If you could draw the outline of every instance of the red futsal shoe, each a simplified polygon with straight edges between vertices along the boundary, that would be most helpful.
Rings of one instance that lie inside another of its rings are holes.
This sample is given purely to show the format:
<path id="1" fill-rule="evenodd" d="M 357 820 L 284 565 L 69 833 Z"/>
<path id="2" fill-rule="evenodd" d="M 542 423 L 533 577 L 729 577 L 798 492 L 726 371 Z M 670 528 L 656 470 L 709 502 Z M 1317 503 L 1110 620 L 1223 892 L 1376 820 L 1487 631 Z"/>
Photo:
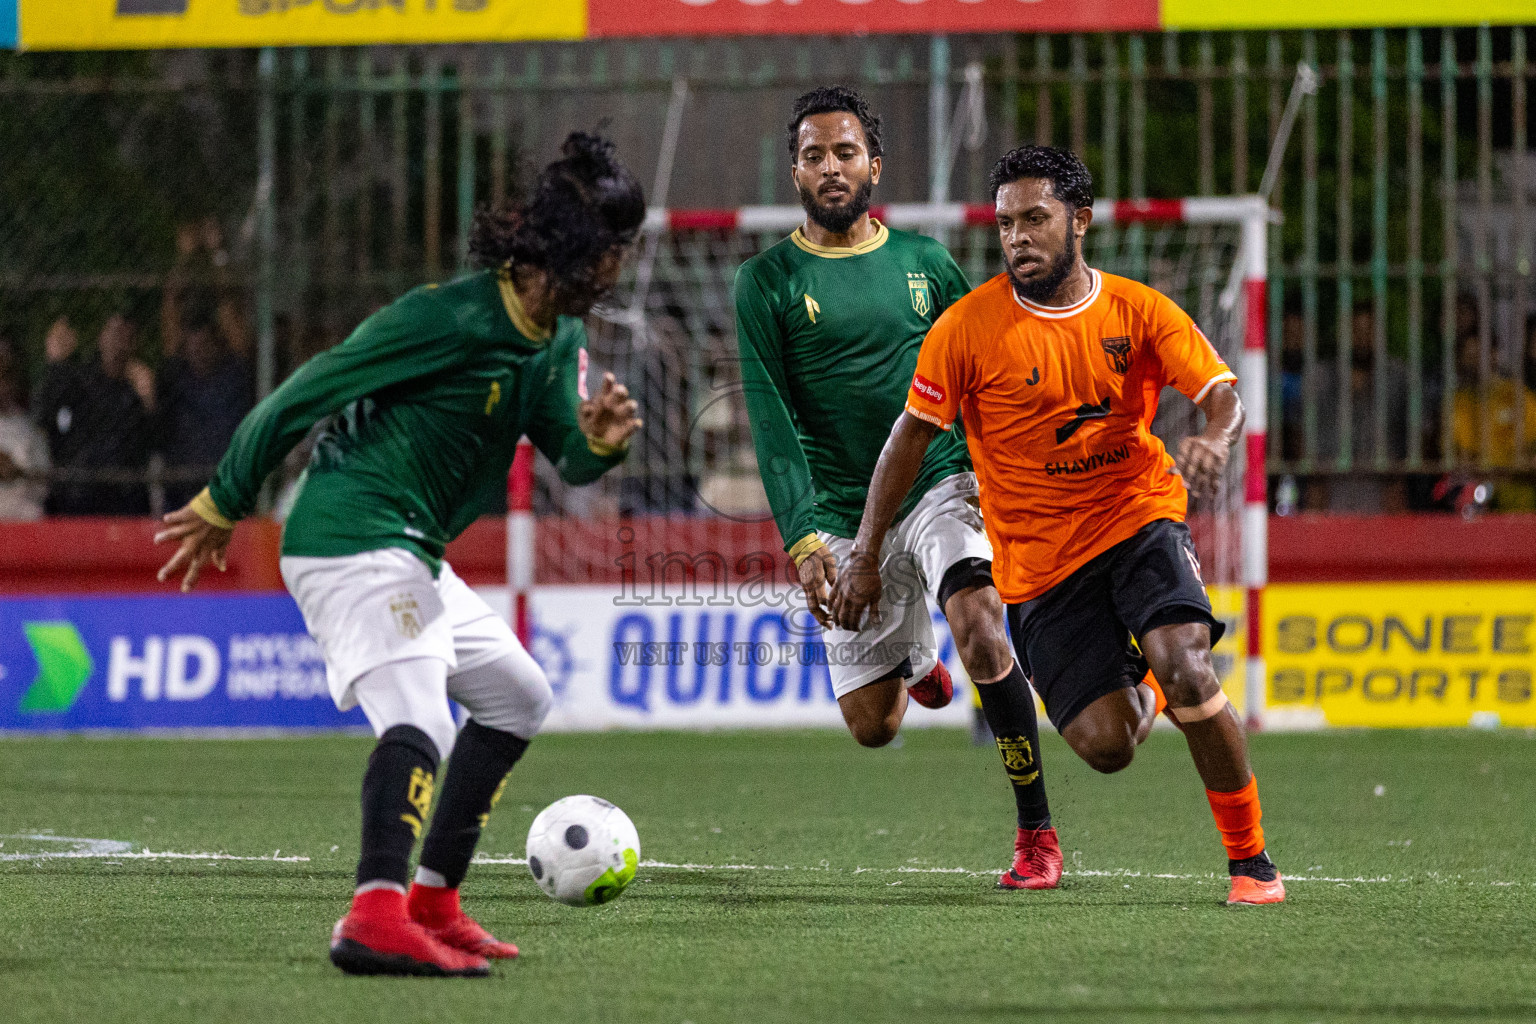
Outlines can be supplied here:
<path id="1" fill-rule="evenodd" d="M 1012 866 L 999 877 L 998 888 L 1039 890 L 1057 888 L 1062 874 L 1063 859 L 1056 830 L 1052 827 L 1035 830 L 1018 829 Z"/>
<path id="2" fill-rule="evenodd" d="M 407 900 L 407 907 L 412 920 L 423 927 L 434 939 L 457 950 L 489 959 L 511 959 L 518 956 L 519 951 L 516 945 L 498 940 L 474 920 L 462 911 L 457 888 L 432 887 L 413 882 Z"/>
<path id="3" fill-rule="evenodd" d="M 330 948 L 330 961 L 346 973 L 360 975 L 402 975 L 444 977 L 483 977 L 489 975 L 489 964 L 485 958 L 454 949 L 435 939 L 407 915 L 404 894 L 387 888 L 358 893 L 349 912 L 334 928 Z"/>
<path id="4" fill-rule="evenodd" d="M 947 669 L 942 661 L 938 661 L 933 669 L 922 679 L 908 688 L 908 693 L 914 701 L 929 709 L 939 709 L 945 707 L 952 701 L 954 692 L 952 679 Z"/>

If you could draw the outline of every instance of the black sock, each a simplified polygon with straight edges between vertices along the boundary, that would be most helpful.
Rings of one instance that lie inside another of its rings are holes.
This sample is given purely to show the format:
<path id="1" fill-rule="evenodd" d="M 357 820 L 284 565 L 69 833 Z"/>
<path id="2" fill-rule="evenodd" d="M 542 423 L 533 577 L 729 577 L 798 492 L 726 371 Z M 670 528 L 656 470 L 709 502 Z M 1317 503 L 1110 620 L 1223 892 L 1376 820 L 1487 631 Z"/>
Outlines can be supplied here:
<path id="1" fill-rule="evenodd" d="M 371 755 L 362 783 L 362 851 L 357 872 L 358 884 L 384 879 L 405 886 L 410 878 L 410 853 L 431 805 L 434 775 L 439 759 L 435 744 L 422 730 L 406 724 L 387 728 Z"/>
<path id="2" fill-rule="evenodd" d="M 450 888 L 457 888 L 465 876 L 483 827 L 500 797 L 510 771 L 530 743 L 508 732 L 488 728 L 472 720 L 460 731 L 449 761 L 439 801 L 420 859 L 421 866 L 442 875 Z"/>
<path id="3" fill-rule="evenodd" d="M 1265 850 L 1253 856 L 1240 860 L 1229 859 L 1229 876 L 1244 875 L 1265 882 L 1273 881 L 1278 875 L 1277 869 L 1268 856 Z"/>
<path id="4" fill-rule="evenodd" d="M 1042 829 L 1050 826 L 1050 813 L 1039 757 L 1038 723 L 1034 698 L 1020 666 L 1015 662 L 1008 675 L 993 683 L 976 685 L 983 711 L 1000 753 L 1016 799 L 1019 828 Z"/>

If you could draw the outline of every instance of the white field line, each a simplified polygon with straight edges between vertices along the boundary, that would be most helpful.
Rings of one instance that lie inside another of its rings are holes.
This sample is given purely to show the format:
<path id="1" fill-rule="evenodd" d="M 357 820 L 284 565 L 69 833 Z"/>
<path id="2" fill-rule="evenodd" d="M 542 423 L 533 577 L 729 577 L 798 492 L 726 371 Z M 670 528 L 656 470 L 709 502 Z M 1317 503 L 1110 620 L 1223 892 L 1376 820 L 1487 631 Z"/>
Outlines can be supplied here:
<path id="1" fill-rule="evenodd" d="M 151 851 L 147 847 L 136 851 L 129 842 L 117 840 L 54 836 L 50 834 L 19 834 L 15 835 L 0 835 L 0 862 L 63 859 L 93 859 L 119 861 L 126 860 L 255 861 L 285 863 L 302 863 L 310 861 L 310 857 L 299 855 L 282 856 L 279 849 L 270 855 L 254 856 L 241 856 L 212 852 Z M 5 851 L 5 841 L 19 840 L 32 843 L 53 843 L 68 845 L 70 849 L 54 849 L 35 851 Z"/>
<path id="2" fill-rule="evenodd" d="M 286 863 L 308 863 L 312 858 L 302 855 L 282 855 L 279 849 L 268 855 L 244 856 L 213 852 L 190 852 L 134 850 L 130 843 L 118 840 L 66 837 L 44 834 L 0 835 L 0 862 L 76 859 L 166 861 L 229 861 Z M 817 865 L 780 865 L 737 863 L 677 863 L 649 859 L 638 862 L 640 867 L 697 872 L 803 872 L 849 874 L 946 874 L 990 878 L 1002 870 L 936 866 L 858 867 L 849 868 L 835 867 L 824 861 Z M 1424 875 L 1333 876 L 1309 874 L 1285 874 L 1286 882 L 1318 882 L 1346 886 L 1356 884 L 1407 884 L 1416 883 L 1486 885 L 1501 887 L 1536 886 L 1536 882 L 1469 879 L 1432 872 Z M 1136 880 L 1225 881 L 1227 876 L 1215 874 L 1149 872 L 1123 868 L 1109 869 L 1066 868 L 1062 874 L 1070 877 Z M 3 849 L 9 840 L 70 845 L 71 849 L 13 852 Z M 480 855 L 473 858 L 476 865 L 527 866 L 526 857 Z"/>
<path id="3" fill-rule="evenodd" d="M 712 864 L 692 863 L 676 863 L 654 860 L 641 860 L 638 866 L 696 872 L 730 871 L 751 872 L 808 872 L 860 874 L 949 874 L 973 877 L 992 877 L 1001 873 L 1001 868 L 976 870 L 962 867 L 922 867 L 918 866 L 838 868 L 824 862 L 815 866 L 776 865 L 733 863 Z M 1423 876 L 1355 876 L 1345 877 L 1283 874 L 1286 881 L 1335 883 L 1339 885 L 1362 884 L 1404 884 L 1420 882 L 1454 884 L 1486 884 L 1505 887 L 1536 886 L 1536 883 L 1504 881 L 1469 880 L 1462 877 L 1429 873 Z M 1121 868 L 1104 870 L 1065 868 L 1062 875 L 1075 877 L 1156 880 L 1225 880 L 1229 877 L 1211 873 L 1202 874 L 1156 873 Z M 527 865 L 527 858 L 511 856 L 498 857 L 477 855 L 472 862 L 482 865 Z"/>

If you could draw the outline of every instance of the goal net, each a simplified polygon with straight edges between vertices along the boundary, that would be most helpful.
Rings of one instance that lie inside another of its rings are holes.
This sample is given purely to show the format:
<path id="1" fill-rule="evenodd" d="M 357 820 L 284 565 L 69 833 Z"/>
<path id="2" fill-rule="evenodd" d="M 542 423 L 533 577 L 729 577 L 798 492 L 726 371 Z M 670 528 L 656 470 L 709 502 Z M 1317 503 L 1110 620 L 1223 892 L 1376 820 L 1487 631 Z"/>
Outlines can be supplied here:
<path id="1" fill-rule="evenodd" d="M 783 582 L 789 571 L 759 477 L 737 361 L 732 283 L 740 263 L 778 242 L 804 219 L 798 207 L 748 207 L 735 210 L 651 211 L 635 261 L 611 301 L 590 321 L 592 382 L 609 370 L 632 389 L 645 424 L 625 464 L 591 488 L 566 488 L 547 465 L 538 465 L 533 486 L 531 536 L 509 543 L 512 578 L 539 585 L 604 583 L 651 588 L 658 580 L 691 581 L 704 591 L 689 597 L 705 601 L 709 587 L 770 570 Z M 1264 585 L 1264 233 L 1268 210 L 1255 198 L 1099 203 L 1084 245 L 1090 266 L 1148 283 L 1187 310 L 1240 379 L 1250 432 L 1246 444 L 1237 445 L 1216 493 L 1191 500 L 1189 523 L 1218 617 L 1228 624 L 1227 639 L 1215 649 L 1218 670 L 1233 700 L 1256 725 L 1262 709 L 1263 676 L 1255 629 L 1260 588 Z M 990 205 L 891 205 L 872 211 L 892 227 L 922 231 L 943 239 L 974 285 L 1002 271 L 1002 255 Z M 1170 450 L 1203 425 L 1203 417 L 1185 396 L 1165 388 L 1153 428 Z"/>

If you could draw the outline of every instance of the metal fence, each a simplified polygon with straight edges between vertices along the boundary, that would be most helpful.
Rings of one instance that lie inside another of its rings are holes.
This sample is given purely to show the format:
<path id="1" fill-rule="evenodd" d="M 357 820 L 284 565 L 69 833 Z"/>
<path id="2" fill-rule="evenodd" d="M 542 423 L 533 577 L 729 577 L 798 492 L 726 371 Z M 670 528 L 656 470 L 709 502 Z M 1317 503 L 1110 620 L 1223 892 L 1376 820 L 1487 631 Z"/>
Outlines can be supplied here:
<path id="1" fill-rule="evenodd" d="M 1306 100 L 1278 176 L 1270 257 L 1271 467 L 1283 505 L 1362 510 L 1443 504 L 1472 484 L 1493 481 L 1497 506 L 1536 504 L 1529 476 L 1536 439 L 1536 344 L 1526 323 L 1536 304 L 1531 288 L 1530 30 L 1519 28 L 1336 32 L 725 40 L 114 54 L 29 54 L 0 56 L 0 330 L 20 344 L 35 374 L 44 372 L 44 337 L 59 315 L 71 317 L 89 360 L 92 339 L 113 311 L 137 323 L 141 357 L 157 365 L 176 320 L 163 301 L 173 264 L 182 306 L 200 301 L 245 324 L 252 374 L 260 391 L 403 289 L 457 270 L 475 205 L 515 191 L 569 129 L 604 124 L 650 188 L 674 208 L 792 201 L 782 130 L 791 98 L 811 85 L 840 80 L 863 88 L 887 122 L 882 200 L 985 199 L 985 174 L 996 154 L 1022 140 L 1069 145 L 1085 157 L 1104 197 L 1236 194 L 1256 190 L 1299 61 L 1317 68 L 1322 88 Z M 680 388 L 731 332 L 730 324 L 683 303 L 681 326 Z M 675 157 L 659 175 L 668 111 L 679 115 Z M 1148 236 L 1132 228 L 1120 242 L 1133 264 L 1147 255 Z M 685 294 L 662 279 L 660 295 Z"/>

